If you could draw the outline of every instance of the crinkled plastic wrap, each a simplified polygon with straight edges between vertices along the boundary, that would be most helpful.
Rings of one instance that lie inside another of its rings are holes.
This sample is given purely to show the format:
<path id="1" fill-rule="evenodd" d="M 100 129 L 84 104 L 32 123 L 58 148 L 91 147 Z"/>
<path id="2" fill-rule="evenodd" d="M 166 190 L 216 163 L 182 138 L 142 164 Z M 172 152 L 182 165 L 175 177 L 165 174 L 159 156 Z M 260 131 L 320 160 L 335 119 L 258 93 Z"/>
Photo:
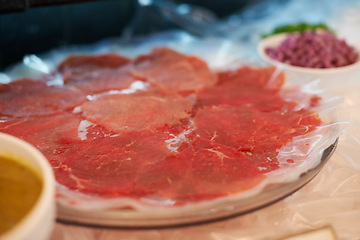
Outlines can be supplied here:
<path id="1" fill-rule="evenodd" d="M 249 211 L 261 207 L 292 193 L 312 178 L 318 172 L 308 173 L 311 169 L 315 169 L 324 160 L 322 157 L 325 150 L 335 144 L 345 125 L 335 114 L 342 102 L 340 98 L 329 95 L 322 89 L 318 87 L 316 81 L 299 79 L 288 79 L 281 93 L 285 100 L 298 102 L 299 106 L 319 113 L 324 123 L 310 134 L 294 138 L 292 142 L 281 149 L 277 157 L 280 164 L 278 169 L 268 173 L 265 180 L 252 189 L 232 195 L 198 203 L 193 203 L 178 207 L 169 207 L 166 202 L 173 199 L 163 200 L 161 204 L 147 204 L 153 200 L 147 199 L 138 200 L 127 198 L 107 198 L 88 195 L 70 190 L 61 185 L 57 185 L 57 198 L 59 205 L 59 218 L 68 221 L 99 225 L 122 226 L 149 226 L 183 224 L 216 219 Z M 78 53 L 95 54 L 109 52 L 114 52 L 131 57 L 146 53 L 156 46 L 167 46 L 186 54 L 195 55 L 205 60 L 213 71 L 234 69 L 243 65 L 251 65 L 256 68 L 255 64 L 241 60 L 241 48 L 234 43 L 226 40 L 212 38 L 206 39 L 198 39 L 182 32 L 176 32 L 159 35 L 155 37 L 127 43 L 108 41 L 93 46 L 80 48 L 57 50 L 40 57 L 32 56 L 25 57 L 22 65 L 17 66 L 8 72 L 9 80 L 27 76 L 40 77 L 54 72 L 54 67 L 67 56 Z M 311 99 L 315 96 L 321 97 L 321 104 L 315 108 L 311 106 Z M 61 77 L 55 73 L 50 82 L 52 84 L 62 84 Z M 303 174 L 311 174 L 308 179 L 300 179 Z M 281 72 L 276 70 L 271 78 L 275 78 Z M 281 189 L 283 183 L 289 183 L 288 187 Z M 289 159 L 294 159 L 293 163 L 286 162 Z M 131 210 L 122 208 L 131 206 Z M 268 189 L 271 185 L 275 185 L 272 189 Z M 279 189 L 275 186 L 279 184 Z"/>

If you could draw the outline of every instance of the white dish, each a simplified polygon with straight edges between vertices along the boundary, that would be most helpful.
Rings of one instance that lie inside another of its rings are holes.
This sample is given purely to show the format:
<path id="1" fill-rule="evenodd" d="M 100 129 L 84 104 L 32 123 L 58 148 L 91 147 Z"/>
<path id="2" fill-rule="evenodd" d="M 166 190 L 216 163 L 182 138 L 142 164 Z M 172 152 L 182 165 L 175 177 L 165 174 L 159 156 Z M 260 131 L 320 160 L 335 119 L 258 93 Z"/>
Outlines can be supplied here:
<path id="1" fill-rule="evenodd" d="M 360 72 L 360 60 L 359 60 L 353 64 L 342 67 L 334 68 L 321 69 L 300 67 L 284 63 L 273 59 L 266 54 L 266 49 L 270 47 L 276 47 L 280 45 L 290 34 L 277 34 L 266 38 L 260 41 L 257 48 L 258 53 L 263 60 L 271 65 L 275 66 L 284 71 L 289 78 L 291 78 L 305 75 L 312 79 L 317 78 L 323 80 L 324 87 L 330 88 L 338 86 L 339 82 L 344 85 L 344 81 L 350 82 L 348 80 L 354 79 L 359 76 Z"/>
<path id="2" fill-rule="evenodd" d="M 43 181 L 43 188 L 37 201 L 28 214 L 18 223 L 11 229 L 0 236 L 0 239 L 5 240 L 25 240 L 29 239 L 46 240 L 50 235 L 55 222 L 56 203 L 55 202 L 55 182 L 52 170 L 46 158 L 36 148 L 22 140 L 4 133 L 0 133 L 0 155 L 9 156 L 23 160 L 30 166 L 39 172 Z"/>

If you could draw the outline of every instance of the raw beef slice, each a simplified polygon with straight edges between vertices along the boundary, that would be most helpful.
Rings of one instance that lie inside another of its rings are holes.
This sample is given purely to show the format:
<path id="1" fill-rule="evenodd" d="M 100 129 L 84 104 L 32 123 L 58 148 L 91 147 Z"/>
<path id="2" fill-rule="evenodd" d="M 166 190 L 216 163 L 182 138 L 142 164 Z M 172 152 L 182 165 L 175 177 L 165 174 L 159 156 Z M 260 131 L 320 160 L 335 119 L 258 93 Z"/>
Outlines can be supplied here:
<path id="1" fill-rule="evenodd" d="M 206 63 L 202 60 L 193 56 L 187 56 L 173 50 L 166 48 L 156 48 L 149 54 L 140 56 L 134 60 L 134 67 L 133 74 L 136 76 L 142 76 L 152 83 L 154 83 L 166 89 L 181 92 L 194 91 L 207 86 L 212 86 L 217 81 L 217 76 L 211 72 Z"/>
<path id="2" fill-rule="evenodd" d="M 89 102 L 84 103 L 81 107 L 83 116 L 90 121 L 103 126 L 110 131 L 133 131 L 154 130 L 165 125 L 170 126 L 182 124 L 182 120 L 189 118 L 193 105 L 191 102 L 182 97 L 177 94 L 169 92 L 157 91 L 149 92 L 139 91 L 132 94 L 116 94 L 102 95 Z"/>
<path id="3" fill-rule="evenodd" d="M 58 70 L 62 75 L 65 85 L 75 86 L 88 94 L 92 94 L 113 89 L 123 89 L 128 88 L 135 79 L 130 73 L 130 59 L 116 54 L 103 54 L 105 55 L 91 56 L 72 56 L 68 58 L 59 65 Z"/>
<path id="4" fill-rule="evenodd" d="M 14 81 L 8 84 L 4 84 L 0 85 L 0 112 L 2 115 L 19 117 L 34 116 L 49 115 L 62 112 L 66 110 L 70 110 L 81 103 L 86 100 L 86 95 L 77 90 L 54 86 L 47 86 L 46 83 L 40 81 L 29 79 L 19 79 L 21 80 Z"/>

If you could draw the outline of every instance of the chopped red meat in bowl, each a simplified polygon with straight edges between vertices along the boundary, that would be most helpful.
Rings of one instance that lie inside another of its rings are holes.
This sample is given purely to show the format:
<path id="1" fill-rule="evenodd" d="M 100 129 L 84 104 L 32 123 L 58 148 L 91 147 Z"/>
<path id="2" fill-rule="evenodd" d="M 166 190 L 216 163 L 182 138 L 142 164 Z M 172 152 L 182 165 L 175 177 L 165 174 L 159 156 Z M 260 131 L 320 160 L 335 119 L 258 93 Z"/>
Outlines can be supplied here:
<path id="1" fill-rule="evenodd" d="M 358 61 L 358 53 L 355 48 L 351 46 L 343 39 L 339 39 L 332 33 L 325 31 L 319 32 L 310 31 L 299 34 L 291 34 L 279 45 L 275 47 L 267 47 L 264 52 L 271 58 L 275 60 L 295 66 L 310 68 L 334 68 L 341 67 L 353 64 Z"/>
<path id="2" fill-rule="evenodd" d="M 311 31 L 300 33 L 287 33 L 277 34 L 266 38 L 261 41 L 258 46 L 258 52 L 261 58 L 270 64 L 280 67 L 290 74 L 306 74 L 313 77 L 319 78 L 326 81 L 331 80 L 337 82 L 344 78 L 348 79 L 354 77 L 360 71 L 359 51 L 344 40 L 339 38 L 334 34 L 330 32 L 321 30 L 323 31 Z"/>

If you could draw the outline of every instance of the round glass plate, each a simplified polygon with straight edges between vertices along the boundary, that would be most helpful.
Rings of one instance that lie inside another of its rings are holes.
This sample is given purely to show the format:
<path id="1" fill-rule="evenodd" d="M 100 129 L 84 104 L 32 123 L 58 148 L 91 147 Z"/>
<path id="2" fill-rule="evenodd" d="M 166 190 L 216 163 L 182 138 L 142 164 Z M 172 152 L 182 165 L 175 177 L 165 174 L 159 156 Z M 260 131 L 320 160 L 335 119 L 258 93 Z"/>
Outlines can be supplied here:
<path id="1" fill-rule="evenodd" d="M 316 166 L 302 173 L 299 178 L 290 182 L 272 184 L 267 186 L 258 194 L 245 198 L 212 204 L 206 204 L 180 208 L 176 208 L 156 209 L 144 212 L 129 209 L 109 210 L 83 210 L 66 206 L 58 205 L 58 221 L 63 223 L 85 225 L 99 227 L 114 227 L 137 228 L 164 227 L 202 223 L 210 221 L 219 220 L 229 217 L 235 216 L 259 209 L 282 199 L 295 192 L 313 179 L 331 157 L 336 148 L 338 140 L 324 150 L 322 154 L 320 163 Z"/>

